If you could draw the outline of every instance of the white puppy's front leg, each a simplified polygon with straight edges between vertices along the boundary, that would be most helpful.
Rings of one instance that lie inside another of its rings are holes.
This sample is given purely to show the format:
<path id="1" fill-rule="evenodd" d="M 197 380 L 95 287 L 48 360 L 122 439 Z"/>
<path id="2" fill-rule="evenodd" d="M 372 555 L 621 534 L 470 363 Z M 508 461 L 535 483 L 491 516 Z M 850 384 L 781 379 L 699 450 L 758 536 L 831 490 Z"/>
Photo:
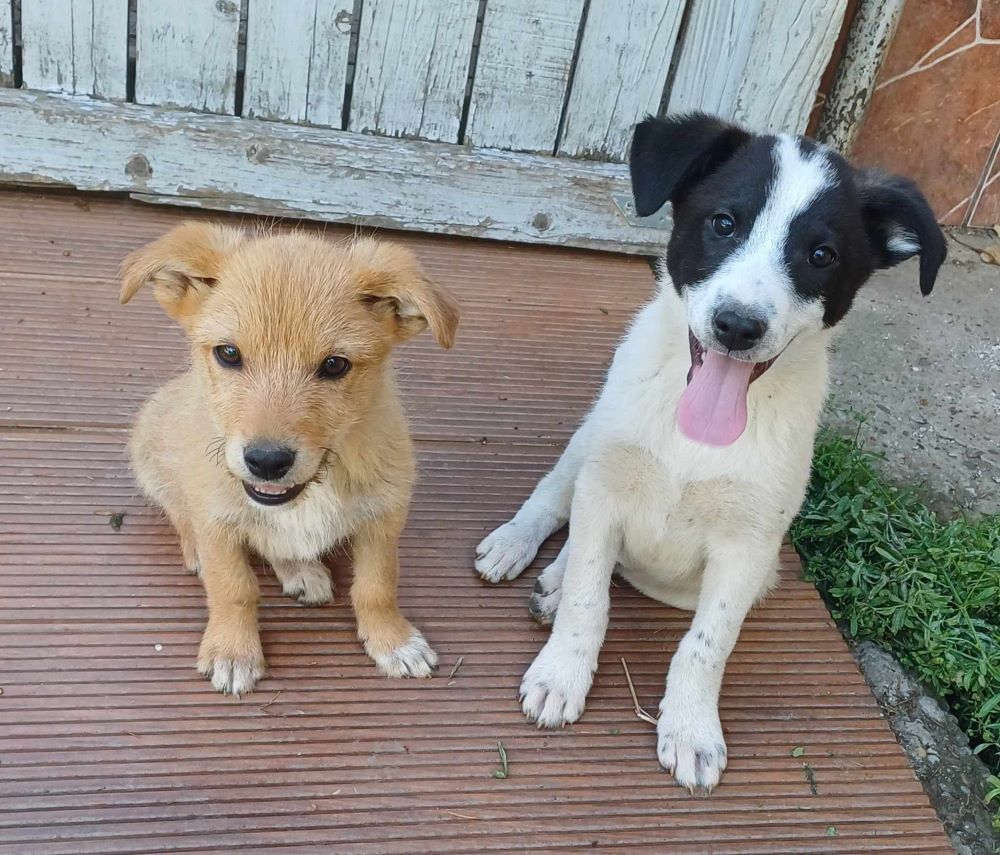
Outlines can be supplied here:
<path id="1" fill-rule="evenodd" d="M 561 599 L 550 638 L 524 676 L 520 689 L 522 708 L 526 716 L 542 727 L 556 727 L 576 721 L 582 713 L 593 678 L 608 622 L 610 603 L 610 579 L 617 559 L 620 536 L 617 526 L 588 494 L 579 484 L 571 515 L 566 568 L 562 583 Z"/>
<path id="2" fill-rule="evenodd" d="M 658 722 L 658 756 L 660 764 L 675 777 L 678 783 L 692 791 L 710 792 L 718 783 L 727 762 L 727 751 L 718 714 L 718 701 L 725 665 L 738 637 L 744 619 L 752 605 L 774 584 L 778 547 L 753 547 L 744 542 L 730 542 L 710 547 L 696 613 L 671 662 Z"/>

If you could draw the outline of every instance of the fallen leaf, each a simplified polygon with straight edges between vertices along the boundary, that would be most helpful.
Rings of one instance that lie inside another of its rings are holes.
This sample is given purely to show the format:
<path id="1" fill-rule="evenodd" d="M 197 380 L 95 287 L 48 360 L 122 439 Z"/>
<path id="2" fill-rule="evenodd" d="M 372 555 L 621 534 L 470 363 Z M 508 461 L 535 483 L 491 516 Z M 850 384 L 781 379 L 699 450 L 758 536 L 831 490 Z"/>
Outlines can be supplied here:
<path id="1" fill-rule="evenodd" d="M 802 746 L 798 746 L 793 748 L 791 752 L 791 756 L 797 758 L 803 756 L 805 753 L 805 748 Z"/>
<path id="2" fill-rule="evenodd" d="M 980 252 L 980 257 L 982 261 L 991 264 L 1000 265 L 1000 243 L 986 248 Z"/>

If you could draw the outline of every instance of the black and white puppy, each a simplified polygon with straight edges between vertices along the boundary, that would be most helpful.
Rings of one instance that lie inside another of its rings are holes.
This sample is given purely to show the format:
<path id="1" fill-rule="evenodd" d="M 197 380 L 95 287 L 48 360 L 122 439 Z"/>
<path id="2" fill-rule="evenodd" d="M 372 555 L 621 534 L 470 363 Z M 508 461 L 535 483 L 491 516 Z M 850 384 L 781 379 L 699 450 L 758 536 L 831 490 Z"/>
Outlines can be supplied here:
<path id="1" fill-rule="evenodd" d="M 775 584 L 780 545 L 805 496 L 817 423 L 828 383 L 828 353 L 832 332 L 871 273 L 920 254 L 920 291 L 929 294 L 946 253 L 944 238 L 921 192 L 907 179 L 854 168 L 835 152 L 803 137 L 755 135 L 706 115 L 646 119 L 635 130 L 631 153 L 631 174 L 637 212 L 648 216 L 670 200 L 674 223 L 655 299 L 638 314 L 615 356 L 601 396 L 561 457 L 513 519 L 485 538 L 477 549 L 476 570 L 489 582 L 514 578 L 525 569 L 544 540 L 569 521 L 568 543 L 536 583 L 530 610 L 541 621 L 555 620 L 550 638 L 525 675 L 520 689 L 524 713 L 541 726 L 556 727 L 578 720 L 584 709 L 608 622 L 610 579 L 615 568 L 639 590 L 670 605 L 696 611 L 670 665 L 658 723 L 658 760 L 683 786 L 708 791 L 717 784 L 728 759 L 717 707 L 723 671 L 749 608 Z"/>

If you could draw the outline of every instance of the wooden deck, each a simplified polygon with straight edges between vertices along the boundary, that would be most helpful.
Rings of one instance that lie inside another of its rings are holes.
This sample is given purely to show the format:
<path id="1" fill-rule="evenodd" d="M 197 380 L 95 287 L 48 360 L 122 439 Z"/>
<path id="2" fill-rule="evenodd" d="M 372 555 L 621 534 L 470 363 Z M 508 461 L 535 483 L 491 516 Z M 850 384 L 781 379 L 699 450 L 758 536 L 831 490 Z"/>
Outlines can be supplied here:
<path id="1" fill-rule="evenodd" d="M 270 574 L 263 580 L 262 628 L 270 672 L 253 695 L 237 701 L 217 695 L 192 669 L 205 610 L 199 581 L 183 572 L 174 533 L 137 496 L 122 453 L 126 428 L 141 399 L 185 364 L 183 339 L 147 295 L 126 307 L 117 306 L 116 264 L 124 255 L 188 214 L 107 198 L 8 192 L 0 195 L 0 853 L 7 855 L 178 852 L 371 853 L 548 852 L 767 853 L 945 853 L 953 851 L 835 626 L 790 552 L 784 558 L 784 585 L 748 620 L 728 669 L 721 704 L 731 766 L 711 798 L 692 798 L 656 766 L 654 729 L 635 717 L 619 659 L 626 657 L 642 704 L 655 711 L 669 658 L 689 619 L 619 585 L 600 668 L 583 721 L 560 732 L 539 732 L 522 718 L 515 697 L 521 674 L 546 637 L 525 608 L 534 573 L 493 590 L 472 573 L 473 548 L 484 533 L 509 516 L 554 458 L 596 391 L 618 335 L 651 288 L 650 268 L 640 259 L 448 238 L 402 237 L 464 303 L 457 350 L 443 353 L 425 335 L 406 348 L 399 363 L 420 458 L 420 482 L 403 547 L 403 605 L 442 656 L 438 677 L 426 682 L 390 682 L 378 676 L 355 639 L 353 618 L 341 595 L 333 606 L 305 609 L 282 597 Z M 498 739 L 509 753 L 510 777 L 495 779 Z M 340 563 L 334 573 L 343 592 L 350 569 Z"/>

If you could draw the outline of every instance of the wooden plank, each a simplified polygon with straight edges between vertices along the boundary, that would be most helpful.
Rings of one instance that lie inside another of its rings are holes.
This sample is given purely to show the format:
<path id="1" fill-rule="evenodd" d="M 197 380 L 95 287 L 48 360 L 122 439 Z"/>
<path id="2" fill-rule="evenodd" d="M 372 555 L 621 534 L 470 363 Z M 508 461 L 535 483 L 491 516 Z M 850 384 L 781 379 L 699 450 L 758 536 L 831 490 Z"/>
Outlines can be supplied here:
<path id="1" fill-rule="evenodd" d="M 21 5 L 22 61 L 23 85 L 28 88 L 123 100 L 126 96 L 128 0 L 23 0 Z"/>
<path id="2" fill-rule="evenodd" d="M 12 1 L 0 0 L 0 86 L 12 86 L 14 81 L 12 19 Z"/>
<path id="3" fill-rule="evenodd" d="M 363 7 L 349 128 L 356 131 L 457 143 L 466 87 L 478 6 L 469 0 L 367 0 Z"/>
<path id="4" fill-rule="evenodd" d="M 764 0 L 747 63 L 747 72 L 742 76 L 736 104 L 736 119 L 757 130 L 800 133 L 805 130 L 820 81 L 843 23 L 847 0 L 803 0 L 795 4 L 782 0 Z"/>
<path id="5" fill-rule="evenodd" d="M 250 0 L 248 11 L 247 53 L 243 115 L 341 127 L 352 18 L 353 0 Z"/>
<path id="6" fill-rule="evenodd" d="M 307 102 L 307 121 L 312 124 L 343 128 L 343 112 L 348 69 L 348 58 L 354 14 L 354 0 L 317 0 L 316 15 Z"/>
<path id="7" fill-rule="evenodd" d="M 486 6 L 465 141 L 471 145 L 525 151 L 550 153 L 554 151 L 585 0 L 490 0 Z"/>
<path id="8" fill-rule="evenodd" d="M 658 111 L 686 0 L 591 0 L 576 66 L 558 154 L 620 160 L 625 160 L 632 127 L 646 114 Z"/>
<path id="9" fill-rule="evenodd" d="M 847 0 L 805 0 L 795 4 L 774 0 L 704 0 L 694 6 L 668 102 L 669 112 L 701 110 L 746 123 L 758 131 L 804 131 L 820 80 L 843 21 Z"/>
<path id="10" fill-rule="evenodd" d="M 887 53 L 903 8 L 904 0 L 861 0 L 852 23 L 845 52 L 826 102 L 817 135 L 824 142 L 849 155 L 852 149 L 874 89 L 876 78 Z"/>
<path id="11" fill-rule="evenodd" d="M 747 63 L 763 0 L 698 0 L 692 6 L 668 102 L 668 112 L 682 112 L 701 110 L 727 118 L 734 118 L 740 81 L 747 70 Z"/>
<path id="12" fill-rule="evenodd" d="M 137 103 L 176 106 L 217 113 L 233 113 L 235 108 L 237 49 L 240 8 L 236 0 L 143 0 L 137 6 L 137 60 L 135 95 Z"/>
<path id="13" fill-rule="evenodd" d="M 627 215 L 631 192 L 625 166 L 493 151 L 475 151 L 451 144 L 399 140 L 273 122 L 251 122 L 245 119 L 7 89 L 0 89 L 0 126 L 10 129 L 0 136 L 0 184 L 56 184 L 80 189 L 139 193 L 145 198 L 194 206 L 524 242 L 579 246 L 642 254 L 658 253 L 667 239 L 667 224 L 659 219 L 632 226 Z"/>

